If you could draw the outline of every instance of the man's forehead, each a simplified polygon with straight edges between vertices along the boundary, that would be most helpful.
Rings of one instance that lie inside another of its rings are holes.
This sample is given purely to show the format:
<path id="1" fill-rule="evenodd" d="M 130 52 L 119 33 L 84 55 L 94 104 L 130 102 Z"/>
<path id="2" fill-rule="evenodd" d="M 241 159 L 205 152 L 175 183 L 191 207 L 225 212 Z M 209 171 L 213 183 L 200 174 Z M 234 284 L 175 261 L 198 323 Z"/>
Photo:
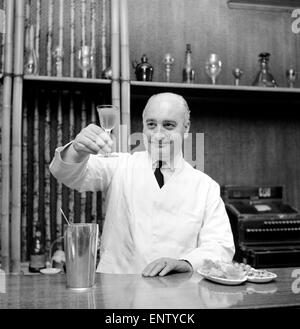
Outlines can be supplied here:
<path id="1" fill-rule="evenodd" d="M 155 114 L 166 114 L 172 116 L 180 114 L 184 114 L 184 108 L 182 102 L 178 99 L 171 97 L 163 97 L 165 98 L 161 98 L 153 99 L 145 112 L 146 117 L 147 116 L 151 116 Z"/>
<path id="2" fill-rule="evenodd" d="M 157 96 L 153 98 L 150 104 L 150 108 L 152 106 L 159 106 L 163 108 L 166 108 L 172 106 L 181 107 L 182 105 L 181 99 L 178 96 L 174 95 L 157 95 Z"/>

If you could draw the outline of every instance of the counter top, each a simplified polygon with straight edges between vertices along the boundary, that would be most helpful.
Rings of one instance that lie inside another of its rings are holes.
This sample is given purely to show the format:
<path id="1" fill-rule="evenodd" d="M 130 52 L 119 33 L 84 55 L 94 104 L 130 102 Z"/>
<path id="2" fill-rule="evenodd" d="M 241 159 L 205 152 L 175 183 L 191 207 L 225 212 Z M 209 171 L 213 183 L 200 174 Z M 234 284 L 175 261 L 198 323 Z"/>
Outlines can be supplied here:
<path id="1" fill-rule="evenodd" d="M 96 274 L 96 286 L 88 291 L 80 292 L 70 290 L 66 288 L 66 278 L 64 273 L 53 275 L 36 274 L 32 275 L 10 275 L 0 274 L 0 308 L 5 309 L 37 308 L 58 309 L 80 308 L 103 309 L 176 309 L 239 308 L 257 308 L 290 307 L 300 306 L 300 268 L 278 268 L 269 270 L 277 274 L 277 279 L 269 283 L 259 284 L 247 282 L 237 286 L 227 286 L 211 282 L 205 279 L 199 273 L 182 273 L 174 274 L 163 277 L 143 277 L 139 275 Z"/>

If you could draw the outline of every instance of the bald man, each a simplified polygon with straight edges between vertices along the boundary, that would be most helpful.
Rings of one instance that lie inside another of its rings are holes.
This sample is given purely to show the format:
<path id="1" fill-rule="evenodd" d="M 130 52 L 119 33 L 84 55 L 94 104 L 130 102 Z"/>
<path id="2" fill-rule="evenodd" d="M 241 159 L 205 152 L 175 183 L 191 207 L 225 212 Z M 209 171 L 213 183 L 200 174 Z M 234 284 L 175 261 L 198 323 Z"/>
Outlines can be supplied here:
<path id="1" fill-rule="evenodd" d="M 163 93 L 152 96 L 148 101 L 143 113 L 143 139 L 146 150 L 132 153 L 119 153 L 114 157 L 100 157 L 99 152 L 111 152 L 113 143 L 109 135 L 97 125 L 90 124 L 79 133 L 74 140 L 63 147 L 58 147 L 50 167 L 51 173 L 62 183 L 81 192 L 88 191 L 103 191 L 106 196 L 106 215 L 101 240 L 100 261 L 97 267 L 97 272 L 121 274 L 141 274 L 145 276 L 163 276 L 171 273 L 197 270 L 205 259 L 231 261 L 234 254 L 234 243 L 229 221 L 220 193 L 220 187 L 212 178 L 189 165 L 182 156 L 182 145 L 190 127 L 190 112 L 187 104 L 182 96 L 171 93 Z"/>

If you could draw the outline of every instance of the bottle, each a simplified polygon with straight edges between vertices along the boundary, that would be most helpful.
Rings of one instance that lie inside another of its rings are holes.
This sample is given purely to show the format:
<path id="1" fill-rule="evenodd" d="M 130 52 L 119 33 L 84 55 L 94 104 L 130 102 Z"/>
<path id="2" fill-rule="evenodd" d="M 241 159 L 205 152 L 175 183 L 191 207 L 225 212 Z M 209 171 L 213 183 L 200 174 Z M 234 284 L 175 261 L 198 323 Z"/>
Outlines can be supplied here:
<path id="1" fill-rule="evenodd" d="M 46 260 L 45 249 L 42 242 L 42 234 L 41 227 L 39 222 L 37 222 L 34 233 L 30 255 L 29 272 L 36 273 L 37 273 L 42 269 L 46 267 Z"/>
<path id="2" fill-rule="evenodd" d="M 190 44 L 187 44 L 186 46 L 185 59 L 185 64 L 183 70 L 183 82 L 186 83 L 194 83 L 195 75 L 194 69 L 192 69 L 192 64 L 191 53 L 192 53 Z"/>
<path id="3" fill-rule="evenodd" d="M 260 70 L 257 75 L 256 78 L 253 83 L 253 86 L 270 87 L 277 87 L 277 84 L 273 76 L 269 71 L 269 62 L 270 54 L 268 53 L 260 53 L 259 56 Z"/>
<path id="4" fill-rule="evenodd" d="M 37 75 L 38 73 L 38 61 L 36 53 L 34 47 L 34 27 L 32 24 L 29 29 L 29 34 L 28 39 L 29 37 L 29 42 L 28 46 L 25 51 L 24 71 L 24 74 L 29 75 Z"/>

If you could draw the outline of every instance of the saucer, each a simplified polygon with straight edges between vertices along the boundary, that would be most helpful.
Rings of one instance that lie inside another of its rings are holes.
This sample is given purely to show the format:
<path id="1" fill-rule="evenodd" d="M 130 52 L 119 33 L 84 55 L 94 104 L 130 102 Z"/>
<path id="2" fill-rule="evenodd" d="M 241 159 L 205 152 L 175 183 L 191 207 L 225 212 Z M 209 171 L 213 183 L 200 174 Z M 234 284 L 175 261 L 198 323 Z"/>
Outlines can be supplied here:
<path id="1" fill-rule="evenodd" d="M 57 268 L 44 268 L 46 269 L 41 269 L 40 272 L 47 275 L 47 274 L 50 275 L 57 274 L 61 272 L 61 269 Z"/>

